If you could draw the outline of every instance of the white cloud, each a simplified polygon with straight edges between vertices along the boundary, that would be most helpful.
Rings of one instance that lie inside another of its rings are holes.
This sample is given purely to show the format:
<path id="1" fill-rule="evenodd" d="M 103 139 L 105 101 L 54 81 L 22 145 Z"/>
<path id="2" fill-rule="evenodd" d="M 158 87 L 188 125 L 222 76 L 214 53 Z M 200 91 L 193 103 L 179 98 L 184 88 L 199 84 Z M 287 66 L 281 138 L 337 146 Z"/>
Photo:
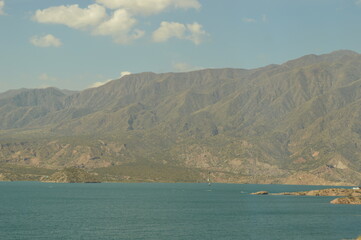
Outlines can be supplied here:
<path id="1" fill-rule="evenodd" d="M 96 82 L 89 86 L 88 88 L 96 88 L 104 85 L 113 80 L 114 79 L 110 79 L 102 82 L 98 81 L 100 82 Z"/>
<path id="2" fill-rule="evenodd" d="M 48 35 L 40 36 L 34 36 L 30 38 L 30 42 L 35 46 L 40 47 L 60 47 L 62 44 L 61 40 L 50 34 L 46 34 Z"/>
<path id="3" fill-rule="evenodd" d="M 2 0 L 0 0 L 0 15 L 5 15 L 4 10 L 3 12 L 4 5 L 5 7 L 5 2 Z"/>
<path id="4" fill-rule="evenodd" d="M 97 4 L 93 4 L 84 9 L 80 8 L 77 3 L 73 5 L 52 7 L 42 10 L 37 10 L 33 18 L 36 21 L 42 23 L 63 24 L 69 27 L 77 29 L 84 29 L 90 26 L 93 26 L 98 24 L 107 16 L 106 11 L 104 7 Z"/>
<path id="5" fill-rule="evenodd" d="M 243 18 L 242 21 L 246 23 L 253 23 L 257 22 L 257 20 L 252 18 Z"/>
<path id="6" fill-rule="evenodd" d="M 160 26 L 157 30 L 153 32 L 153 41 L 158 42 L 164 42 L 173 37 L 180 38 L 178 39 L 183 39 L 186 31 L 186 29 L 185 25 L 180 23 L 174 22 L 167 22 L 163 21 Z"/>
<path id="7" fill-rule="evenodd" d="M 99 81 L 92 84 L 87 88 L 96 88 L 104 85 L 110 82 L 111 81 L 115 80 L 113 79 L 109 79 L 105 81 Z M 120 73 L 120 78 L 124 77 L 124 76 L 132 74 L 130 73 L 132 72 L 124 71 Z"/>
<path id="8" fill-rule="evenodd" d="M 146 15 L 157 14 L 171 7 L 178 8 L 187 9 L 191 8 L 198 9 L 202 6 L 197 0 L 96 0 L 96 2 L 102 4 L 108 8 L 113 9 L 117 9 L 122 8 L 130 11 L 135 14 L 141 14 Z"/>
<path id="9" fill-rule="evenodd" d="M 38 79 L 43 82 L 36 88 L 47 88 L 52 86 L 53 85 L 58 82 L 58 79 L 55 77 L 51 76 L 46 73 L 43 73 L 38 76 Z"/>
<path id="10" fill-rule="evenodd" d="M 173 1 L 175 6 L 175 7 L 179 8 L 188 9 L 190 8 L 199 9 L 201 8 L 201 4 L 196 0 L 175 0 Z"/>
<path id="11" fill-rule="evenodd" d="M 268 22 L 268 20 L 267 15 L 263 14 L 262 17 L 262 22 Z M 361 0 L 360 0 L 360 1 L 361 1 Z"/>
<path id="12" fill-rule="evenodd" d="M 261 22 L 263 23 L 267 23 L 268 21 L 267 15 L 264 14 L 262 15 L 258 18 L 252 18 L 244 17 L 242 20 L 242 22 L 247 23 L 257 23 Z"/>
<path id="13" fill-rule="evenodd" d="M 177 62 L 179 63 L 174 63 L 172 66 L 174 70 L 174 71 L 179 72 L 185 72 L 194 71 L 202 69 L 205 69 L 202 67 L 194 66 L 190 64 L 182 62 Z"/>
<path id="14" fill-rule="evenodd" d="M 135 29 L 132 33 L 131 31 L 133 27 L 137 22 L 127 11 L 123 9 L 119 9 L 114 12 L 113 16 L 106 21 L 103 22 L 93 30 L 93 35 L 108 35 L 112 36 L 115 42 L 123 44 L 128 43 L 133 40 L 140 38 L 144 35 L 143 31 Z"/>
<path id="15" fill-rule="evenodd" d="M 187 24 L 187 29 L 189 30 L 190 34 L 191 35 L 186 36 L 186 40 L 187 39 L 191 41 L 195 44 L 198 45 L 202 42 L 204 37 L 207 35 L 209 35 L 202 29 L 202 25 L 201 25 L 197 23 L 192 23 L 194 24 Z"/>
<path id="16" fill-rule="evenodd" d="M 50 85 L 44 84 L 42 85 L 37 86 L 39 87 L 35 87 L 38 89 L 45 89 L 53 87 Z"/>
<path id="17" fill-rule="evenodd" d="M 41 73 L 43 74 L 39 75 L 38 79 L 42 81 L 49 82 L 56 82 L 57 80 L 57 78 L 55 77 L 50 76 L 46 73 Z"/>
<path id="18" fill-rule="evenodd" d="M 120 78 L 121 78 L 125 76 L 133 74 L 132 73 L 128 71 L 124 71 L 120 73 Z"/>
<path id="19" fill-rule="evenodd" d="M 172 38 L 184 39 L 192 41 L 193 43 L 197 45 L 201 43 L 203 39 L 207 34 L 202 28 L 202 25 L 198 24 L 199 23 L 188 24 L 186 25 L 181 23 L 173 22 L 167 22 L 163 21 L 160 26 L 157 30 L 153 32 L 153 41 L 156 42 L 164 42 Z"/>

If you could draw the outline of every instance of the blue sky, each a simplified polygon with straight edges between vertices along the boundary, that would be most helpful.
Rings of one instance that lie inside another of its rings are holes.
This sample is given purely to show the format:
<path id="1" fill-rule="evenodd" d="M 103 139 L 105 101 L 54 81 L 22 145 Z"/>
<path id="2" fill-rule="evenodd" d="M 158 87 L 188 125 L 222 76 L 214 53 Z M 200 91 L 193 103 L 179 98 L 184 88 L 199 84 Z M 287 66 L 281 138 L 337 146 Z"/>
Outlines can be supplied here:
<path id="1" fill-rule="evenodd" d="M 63 89 L 80 90 L 103 83 L 111 79 L 117 79 L 123 74 L 145 72 L 168 72 L 187 71 L 205 68 L 254 68 L 276 63 L 277 64 L 308 54 L 322 54 L 345 48 L 361 53 L 361 0 L 190 0 L 59 0 L 55 1 L 43 0 L 0 0 L 0 92 L 20 88 L 39 88 L 51 86 Z"/>

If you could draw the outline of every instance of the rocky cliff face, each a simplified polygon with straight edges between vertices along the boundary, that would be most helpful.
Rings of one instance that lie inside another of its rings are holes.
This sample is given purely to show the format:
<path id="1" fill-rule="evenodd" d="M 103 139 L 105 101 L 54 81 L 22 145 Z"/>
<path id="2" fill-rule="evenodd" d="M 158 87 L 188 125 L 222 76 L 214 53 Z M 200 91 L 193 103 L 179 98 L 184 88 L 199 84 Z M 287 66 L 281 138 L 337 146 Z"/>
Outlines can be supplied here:
<path id="1" fill-rule="evenodd" d="M 53 88 L 34 90 L 21 89 L 0 94 L 0 164 L 13 164 L 37 168 L 42 167 L 50 169 L 74 166 L 95 169 L 129 165 L 167 167 L 192 170 L 198 173 L 191 178 L 201 182 L 210 171 L 214 181 L 303 184 L 359 184 L 361 180 L 361 111 L 359 107 L 361 99 L 361 55 L 348 51 L 339 51 L 323 55 L 310 55 L 279 65 L 272 65 L 257 69 L 211 69 L 185 73 L 166 73 L 162 74 L 144 73 L 126 76 L 100 87 L 69 94 Z"/>

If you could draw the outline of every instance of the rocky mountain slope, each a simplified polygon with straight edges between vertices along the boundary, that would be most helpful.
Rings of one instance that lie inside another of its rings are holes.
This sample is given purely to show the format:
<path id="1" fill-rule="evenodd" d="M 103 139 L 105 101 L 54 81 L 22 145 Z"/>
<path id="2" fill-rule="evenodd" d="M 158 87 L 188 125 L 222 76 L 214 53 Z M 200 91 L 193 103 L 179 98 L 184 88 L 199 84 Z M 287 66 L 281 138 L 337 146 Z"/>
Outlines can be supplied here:
<path id="1" fill-rule="evenodd" d="M 228 182 L 278 183 L 301 184 L 359 184 L 361 180 L 361 54 L 349 51 L 338 51 L 324 55 L 310 55 L 281 64 L 251 70 L 237 69 L 209 69 L 184 73 L 145 73 L 129 75 L 97 88 L 88 89 L 77 93 L 66 93 L 55 88 L 29 90 L 23 89 L 0 93 L 0 167 L 5 170 L 15 165 L 28 170 L 42 168 L 50 170 L 73 166 L 90 170 L 111 181 L 203 181 L 210 176 L 213 181 Z"/>

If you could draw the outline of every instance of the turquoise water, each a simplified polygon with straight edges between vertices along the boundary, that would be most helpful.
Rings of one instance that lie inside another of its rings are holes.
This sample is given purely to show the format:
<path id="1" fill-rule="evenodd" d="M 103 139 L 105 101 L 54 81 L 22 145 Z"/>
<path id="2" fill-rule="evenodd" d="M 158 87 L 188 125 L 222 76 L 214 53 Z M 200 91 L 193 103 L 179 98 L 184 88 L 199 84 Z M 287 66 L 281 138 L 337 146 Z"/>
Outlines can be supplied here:
<path id="1" fill-rule="evenodd" d="M 246 193 L 264 190 L 275 192 L 308 190 L 321 188 L 312 186 L 252 185 L 222 184 L 214 184 L 210 187 L 205 184 L 184 184 L 140 183 L 62 184 L 27 182 L 0 182 L 0 240 L 41 239 L 98 239 L 145 239 L 164 240 L 177 239 L 192 240 L 213 239 L 217 240 L 226 239 L 316 239 L 351 239 L 361 234 L 361 205 L 334 205 L 328 203 L 334 197 L 280 196 L 253 196 Z"/>

